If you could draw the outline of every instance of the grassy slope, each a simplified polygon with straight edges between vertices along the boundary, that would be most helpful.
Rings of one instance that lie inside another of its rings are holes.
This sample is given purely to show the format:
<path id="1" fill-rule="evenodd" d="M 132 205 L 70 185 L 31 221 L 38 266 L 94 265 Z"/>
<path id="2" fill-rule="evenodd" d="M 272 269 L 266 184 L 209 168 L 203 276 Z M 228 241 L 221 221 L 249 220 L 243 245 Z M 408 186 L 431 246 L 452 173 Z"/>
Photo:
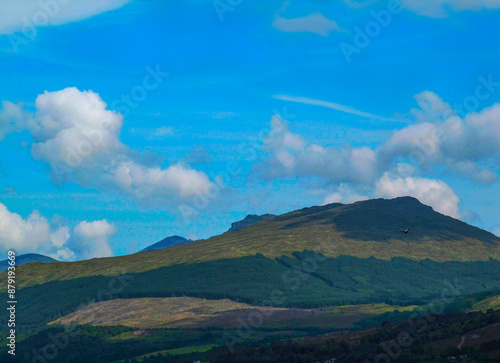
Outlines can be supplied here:
<path id="1" fill-rule="evenodd" d="M 201 327 L 203 323 L 218 314 L 239 309 L 253 309 L 251 305 L 235 302 L 227 299 L 213 300 L 185 297 L 175 297 L 171 298 L 151 298 L 119 299 L 94 303 L 81 308 L 77 311 L 49 323 L 67 325 L 73 323 L 84 325 L 111 326 L 115 325 L 146 328 L 164 328 Z"/>
<path id="2" fill-rule="evenodd" d="M 18 267 L 17 273 L 18 287 L 24 287 L 51 281 L 98 275 L 115 275 L 120 273 L 141 272 L 175 264 L 216 260 L 254 255 L 260 253 L 271 258 L 289 255 L 294 251 L 315 250 L 332 257 L 343 255 L 388 259 L 397 256 L 420 260 L 428 258 L 437 261 L 467 261 L 500 259 L 500 239 L 492 234 L 435 212 L 412 198 L 398 198 L 391 200 L 375 200 L 355 203 L 350 205 L 333 204 L 328 206 L 308 208 L 288 213 L 243 229 L 185 245 L 156 251 L 149 251 L 126 256 L 95 259 L 70 263 L 66 262 L 47 264 L 34 263 Z M 399 233 L 413 221 L 411 232 L 407 235 Z"/>
<path id="3" fill-rule="evenodd" d="M 487 311 L 488 309 L 492 309 L 499 310 L 500 308 L 500 295 L 497 295 L 490 298 L 484 300 L 477 303 L 473 306 L 474 310 Z"/>
<path id="4" fill-rule="evenodd" d="M 416 305 L 404 307 L 381 304 L 368 304 L 331 307 L 319 310 L 302 309 L 264 308 L 236 302 L 227 299 L 219 300 L 212 300 L 184 297 L 174 298 L 153 298 L 119 299 L 95 303 L 86 306 L 73 313 L 69 314 L 50 323 L 66 325 L 73 323 L 84 325 L 107 326 L 124 326 L 144 329 L 167 328 L 236 327 L 241 318 L 245 318 L 259 310 L 265 318 L 262 326 L 277 327 L 305 327 L 312 326 L 336 328 L 347 328 L 354 322 L 362 318 L 382 314 L 396 310 L 403 311 L 416 309 Z"/>
<path id="5" fill-rule="evenodd" d="M 159 354 L 162 355 L 180 355 L 194 353 L 205 352 L 211 349 L 217 345 L 211 344 L 207 345 L 197 346 L 191 346 L 180 348 L 168 350 L 159 351 L 144 355 L 134 358 L 141 362 L 144 358 L 146 358 L 151 356 L 155 356 Z"/>
<path id="6" fill-rule="evenodd" d="M 476 293 L 488 290 L 500 290 L 500 261 L 472 262 L 450 262 L 440 263 L 429 260 L 420 261 L 398 258 L 388 261 L 373 258 L 363 259 L 347 256 L 336 258 L 321 258 L 312 272 L 310 264 L 303 262 L 311 260 L 312 252 L 294 253 L 294 258 L 286 257 L 276 260 L 260 256 L 238 258 L 164 267 L 154 270 L 120 277 L 95 276 L 70 280 L 56 281 L 19 290 L 17 294 L 19 314 L 17 323 L 21 326 L 38 327 L 77 310 L 82 303 L 92 303 L 103 299 L 186 296 L 214 299 L 229 299 L 256 305 L 269 305 L 277 307 L 312 308 L 335 305 L 382 303 L 394 305 L 420 305 L 440 297 L 444 290 L 448 291 L 451 283 L 459 295 Z M 280 298 L 269 301 L 277 291 Z M 120 279 L 126 280 L 126 287 L 120 283 Z M 115 292 L 110 297 L 110 286 Z"/>

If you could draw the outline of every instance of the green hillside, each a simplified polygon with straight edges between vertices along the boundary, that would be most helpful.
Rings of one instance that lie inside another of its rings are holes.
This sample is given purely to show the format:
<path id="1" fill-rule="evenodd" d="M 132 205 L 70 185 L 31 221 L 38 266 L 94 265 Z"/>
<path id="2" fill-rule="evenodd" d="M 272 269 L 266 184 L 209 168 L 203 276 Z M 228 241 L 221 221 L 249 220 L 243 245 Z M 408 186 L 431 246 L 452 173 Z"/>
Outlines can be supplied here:
<path id="1" fill-rule="evenodd" d="M 143 252 L 125 256 L 73 262 L 63 262 L 48 264 L 33 263 L 19 267 L 17 275 L 20 288 L 51 281 L 101 275 L 109 276 L 121 273 L 137 273 L 177 264 L 210 261 L 251 256 L 260 253 L 269 258 L 277 258 L 306 250 L 318 251 L 329 257 L 344 255 L 366 258 L 371 256 L 387 260 L 397 256 L 415 260 L 430 259 L 436 261 L 472 261 L 500 259 L 500 238 L 490 233 L 434 211 L 413 198 L 405 197 L 389 200 L 379 199 L 353 203 L 348 205 L 334 204 L 318 207 L 306 208 L 269 219 L 242 229 L 184 245 L 160 250 Z M 400 233 L 411 225 L 409 234 Z"/>
<path id="2" fill-rule="evenodd" d="M 500 290 L 500 261 L 453 262 L 417 261 L 401 258 L 395 258 L 389 261 L 370 258 L 365 259 L 349 256 L 333 258 L 306 251 L 274 260 L 261 255 L 189 264 L 181 264 L 118 277 L 106 276 L 96 276 L 51 282 L 22 289 L 17 292 L 18 308 L 18 325 L 36 328 L 77 310 L 81 305 L 103 300 L 152 297 L 188 296 L 209 299 L 228 299 L 253 305 L 309 309 L 322 307 L 379 303 L 402 306 L 422 305 L 443 297 L 450 299 L 487 290 Z"/>
<path id="3" fill-rule="evenodd" d="M 478 302 L 473 306 L 474 310 L 477 310 L 486 311 L 490 309 L 500 310 L 500 295 L 496 295 L 486 299 Z"/>

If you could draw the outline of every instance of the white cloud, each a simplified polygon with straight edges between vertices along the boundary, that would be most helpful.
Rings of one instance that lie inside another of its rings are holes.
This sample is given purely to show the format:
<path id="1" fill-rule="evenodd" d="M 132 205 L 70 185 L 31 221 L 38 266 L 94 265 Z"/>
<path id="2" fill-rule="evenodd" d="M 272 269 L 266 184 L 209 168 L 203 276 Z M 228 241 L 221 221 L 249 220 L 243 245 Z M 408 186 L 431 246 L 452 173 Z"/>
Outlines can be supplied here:
<path id="1" fill-rule="evenodd" d="M 160 167 L 157 162 L 147 160 L 148 156 L 133 151 L 120 141 L 119 137 L 123 122 L 121 114 L 108 110 L 106 104 L 97 93 L 90 91 L 80 91 L 75 88 L 67 88 L 60 91 L 44 93 L 36 98 L 36 112 L 29 121 L 21 121 L 19 128 L 26 127 L 33 135 L 32 155 L 36 159 L 45 161 L 50 165 L 53 179 L 62 182 L 74 182 L 84 186 L 115 190 L 142 200 L 155 200 L 160 201 L 179 196 L 185 197 L 209 192 L 213 186 L 206 174 L 195 170 L 185 165 L 175 164 L 165 168 Z"/>
<path id="2" fill-rule="evenodd" d="M 0 112 L 0 140 L 2 140 L 6 134 L 17 132 L 19 132 L 27 128 L 30 119 L 29 114 L 22 109 L 21 105 L 17 105 L 12 103 L 8 101 L 2 101 L 2 108 Z"/>
<path id="3" fill-rule="evenodd" d="M 473 10 L 478 10 L 483 8 L 492 9 L 500 8 L 500 0 L 417 0 L 401 0 L 401 5 L 406 8 L 420 15 L 422 15 L 439 18 L 447 17 L 452 11 Z"/>
<path id="4" fill-rule="evenodd" d="M 174 191 L 181 196 L 188 196 L 208 193 L 211 188 L 211 183 L 205 174 L 179 164 L 170 166 L 166 169 L 162 169 L 158 167 L 150 167 L 139 164 L 133 161 L 127 161 L 121 163 L 113 172 L 109 179 L 123 191 L 135 196 L 140 199 L 147 199 L 153 197 L 159 197 L 169 195 Z"/>
<path id="5" fill-rule="evenodd" d="M 500 237 L 500 225 L 498 225 L 494 227 L 492 233 L 499 237 Z"/>
<path id="6" fill-rule="evenodd" d="M 0 244 L 4 249 L 15 248 L 16 251 L 24 252 L 28 251 L 31 247 L 37 248 L 50 239 L 50 227 L 48 221 L 36 211 L 33 211 L 25 221 L 20 215 L 10 212 L 6 206 L 0 203 Z"/>
<path id="7" fill-rule="evenodd" d="M 104 219 L 103 220 L 91 222 L 83 221 L 78 224 L 74 229 L 74 235 L 69 241 L 69 245 L 77 254 L 82 259 L 86 259 L 100 257 L 107 257 L 112 256 L 112 251 L 109 242 L 110 237 L 115 233 L 115 227 Z"/>
<path id="8" fill-rule="evenodd" d="M 447 184 L 442 181 L 430 179 L 414 177 L 393 177 L 386 172 L 376 184 L 376 195 L 383 197 L 394 198 L 404 196 L 411 196 L 416 198 L 424 204 L 431 206 L 437 211 L 443 214 L 456 218 L 460 218 L 459 207 L 459 198 Z"/>
<path id="9" fill-rule="evenodd" d="M 338 203 L 348 203 L 346 204 L 353 203 L 359 201 L 367 200 L 370 198 L 367 196 L 359 193 L 349 186 L 345 184 L 340 184 L 340 185 L 335 192 L 326 196 L 323 201 L 323 204 Z"/>
<path id="10" fill-rule="evenodd" d="M 323 202 L 348 202 L 370 195 L 393 197 L 411 195 L 432 206 L 438 211 L 459 218 L 459 199 L 451 189 L 442 181 L 418 177 L 419 173 L 426 174 L 437 170 L 444 170 L 468 177 L 477 183 L 490 184 L 498 180 L 500 158 L 500 103 L 476 112 L 457 114 L 450 105 L 433 92 L 426 91 L 415 97 L 419 107 L 411 110 L 409 120 L 411 124 L 395 131 L 390 139 L 374 150 L 368 147 L 354 148 L 349 146 L 329 147 L 308 143 L 303 137 L 292 132 L 286 124 L 277 116 L 273 116 L 271 133 L 264 143 L 264 149 L 270 156 L 256 169 L 264 176 L 271 178 L 299 176 L 315 184 L 315 188 L 319 187 L 329 191 Z M 487 88 L 497 84 L 490 79 L 487 84 L 482 84 Z M 317 102 L 306 101 L 302 103 L 314 104 Z M 295 142 L 289 140 L 301 140 Z"/>
<path id="11" fill-rule="evenodd" d="M 265 150 L 271 153 L 271 157 L 259 169 L 264 175 L 276 177 L 293 175 L 314 176 L 319 176 L 330 182 L 351 182 L 364 183 L 373 179 L 376 168 L 376 155 L 374 151 L 366 147 L 358 148 L 324 148 L 315 144 L 307 144 L 300 135 L 295 134 L 290 131 L 288 126 L 278 115 L 274 115 L 271 124 L 271 132 L 264 142 Z"/>
<path id="12" fill-rule="evenodd" d="M 323 203 L 324 205 L 329 204 L 335 203 L 339 203 L 341 202 L 343 198 L 341 194 L 337 193 L 333 193 L 328 195 L 324 198 Z"/>
<path id="13" fill-rule="evenodd" d="M 115 228 L 105 220 L 92 222 L 80 222 L 74 229 L 72 234 L 69 227 L 56 223 L 51 223 L 38 212 L 34 210 L 25 220 L 18 214 L 9 211 L 6 206 L 0 203 L 0 251 L 14 250 L 17 254 L 32 253 L 40 253 L 61 260 L 84 259 L 88 258 L 110 256 L 112 252 L 108 242 L 110 238 L 115 232 Z"/>
<path id="14" fill-rule="evenodd" d="M 5 0 L 0 3 L 0 34 L 10 34 L 21 31 L 27 33 L 32 37 L 36 32 L 36 27 L 59 25 L 81 20 L 91 17 L 95 15 L 119 8 L 132 0 L 87 0 L 83 1 L 69 0 Z"/>
<path id="15" fill-rule="evenodd" d="M 331 31 L 342 31 L 335 21 L 325 18 L 321 13 L 315 13 L 310 15 L 303 17 L 289 19 L 281 17 L 278 15 L 274 18 L 273 26 L 278 29 L 284 32 L 309 32 L 318 34 L 324 36 L 328 36 Z"/>
<path id="16" fill-rule="evenodd" d="M 395 132 L 393 136 L 380 150 L 381 158 L 387 161 L 402 157 L 412 158 L 425 168 L 437 164 L 446 166 L 450 169 L 469 176 L 474 180 L 486 184 L 491 184 L 498 179 L 497 171 L 488 166 L 492 162 L 498 166 L 500 158 L 500 104 L 496 104 L 477 113 L 475 112 L 460 116 L 453 112 L 450 105 L 444 102 L 435 94 L 431 92 L 425 92 L 416 96 L 420 109 L 412 111 L 417 123 Z"/>

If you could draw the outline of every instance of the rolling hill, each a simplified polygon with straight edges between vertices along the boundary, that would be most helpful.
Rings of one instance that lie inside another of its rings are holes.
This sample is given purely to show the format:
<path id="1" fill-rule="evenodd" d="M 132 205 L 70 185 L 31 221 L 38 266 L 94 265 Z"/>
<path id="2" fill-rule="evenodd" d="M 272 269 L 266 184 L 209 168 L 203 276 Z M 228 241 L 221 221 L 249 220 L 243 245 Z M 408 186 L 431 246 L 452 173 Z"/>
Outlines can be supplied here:
<path id="1" fill-rule="evenodd" d="M 490 259 L 500 259 L 500 238 L 488 232 L 437 212 L 412 197 L 402 197 L 389 200 L 383 199 L 369 200 L 346 205 L 336 204 L 306 208 L 274 217 L 235 231 L 182 245 L 153 251 L 147 251 L 131 255 L 74 262 L 61 262 L 50 264 L 33 263 L 19 267 L 17 274 L 20 288 L 51 281 L 101 275 L 110 276 L 122 273 L 138 273 L 173 265 L 236 258 L 261 254 L 272 259 L 307 250 L 317 251 L 330 258 L 345 255 L 363 258 L 374 257 L 378 259 L 389 260 L 395 257 L 404 257 L 412 260 L 457 261 L 486 261 Z M 411 226 L 407 234 L 400 232 Z"/>
<path id="2" fill-rule="evenodd" d="M 439 213 L 413 198 L 404 197 L 389 200 L 379 199 L 345 205 L 337 204 L 306 208 L 274 217 L 251 216 L 233 225 L 233 230 L 208 239 L 183 244 L 186 240 L 179 236 L 159 242 L 154 249 L 125 256 L 93 259 L 84 261 L 47 263 L 33 262 L 19 266 L 16 270 L 18 311 L 16 326 L 20 333 L 19 341 L 28 348 L 44 349 L 47 333 L 58 334 L 77 325 L 82 343 L 64 351 L 62 356 L 69 360 L 74 355 L 84 357 L 82 361 L 91 361 L 96 353 L 106 349 L 110 361 L 158 354 L 183 354 L 191 351 L 203 352 L 225 346 L 227 331 L 239 331 L 241 322 L 257 316 L 266 317 L 255 328 L 251 339 L 258 341 L 320 334 L 342 329 L 359 330 L 370 329 L 385 321 L 395 323 L 407 319 L 415 313 L 425 313 L 438 302 L 444 304 L 444 311 L 488 310 L 498 308 L 498 293 L 500 289 L 500 237 Z M 8 310 L 3 310 L 2 319 L 7 318 Z"/>

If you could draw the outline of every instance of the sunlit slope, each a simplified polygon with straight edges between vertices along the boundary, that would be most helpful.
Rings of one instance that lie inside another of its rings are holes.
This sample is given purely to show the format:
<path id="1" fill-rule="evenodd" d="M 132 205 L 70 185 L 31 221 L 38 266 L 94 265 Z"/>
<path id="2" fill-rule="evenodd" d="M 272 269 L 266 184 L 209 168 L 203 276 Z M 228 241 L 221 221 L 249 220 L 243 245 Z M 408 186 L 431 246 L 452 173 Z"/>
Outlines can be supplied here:
<path id="1" fill-rule="evenodd" d="M 473 306 L 474 310 L 486 311 L 490 309 L 499 310 L 500 310 L 500 295 L 495 295 L 497 296 L 494 296 L 484 300 L 477 303 Z"/>
<path id="2" fill-rule="evenodd" d="M 379 199 L 360 202 L 347 205 L 337 204 L 308 208 L 288 213 L 239 230 L 181 246 L 161 250 L 144 252 L 119 257 L 95 259 L 70 263 L 66 262 L 47 264 L 34 263 L 22 266 L 17 271 L 19 286 L 23 287 L 50 281 L 97 275 L 112 275 L 128 272 L 141 272 L 169 265 L 241 257 L 260 253 L 273 259 L 296 251 L 311 250 L 318 251 L 327 256 L 349 255 L 359 257 L 376 257 L 380 259 L 388 259 L 398 256 L 419 260 L 427 258 L 438 261 L 466 261 L 500 259 L 500 238 L 490 233 L 434 211 L 413 198 L 405 197 L 389 200 Z M 400 231 L 410 228 L 407 234 Z"/>
<path id="3" fill-rule="evenodd" d="M 83 305 L 106 299 L 126 299 L 172 297 L 194 297 L 213 300 L 226 299 L 252 305 L 307 309 L 336 306 L 381 303 L 403 306 L 428 304 L 447 291 L 447 297 L 475 294 L 487 291 L 500 291 L 500 260 L 465 262 L 439 262 L 428 260 L 417 261 L 398 257 L 389 261 L 372 258 L 361 258 L 349 256 L 327 257 L 311 251 L 293 253 L 292 257 L 284 256 L 278 259 L 271 259 L 261 255 L 168 266 L 144 272 L 117 276 L 95 276 L 51 282 L 21 289 L 17 292 L 18 310 L 24 312 L 17 317 L 16 324 L 20 327 L 37 328 L 77 310 Z"/>
<path id="4" fill-rule="evenodd" d="M 328 326 L 338 328 L 349 327 L 353 322 L 365 317 L 377 315 L 397 310 L 402 311 L 411 311 L 418 306 L 393 306 L 385 304 L 371 304 L 340 306 L 323 309 L 301 309 L 262 307 L 236 302 L 226 299 L 214 300 L 186 297 L 173 297 L 169 298 L 153 298 L 119 299 L 93 303 L 85 306 L 74 312 L 60 318 L 50 323 L 66 325 L 72 324 L 102 326 L 122 326 L 145 329 L 160 328 L 197 328 L 206 327 L 237 328 L 240 321 L 253 313 L 259 312 L 264 317 L 262 326 Z"/>

